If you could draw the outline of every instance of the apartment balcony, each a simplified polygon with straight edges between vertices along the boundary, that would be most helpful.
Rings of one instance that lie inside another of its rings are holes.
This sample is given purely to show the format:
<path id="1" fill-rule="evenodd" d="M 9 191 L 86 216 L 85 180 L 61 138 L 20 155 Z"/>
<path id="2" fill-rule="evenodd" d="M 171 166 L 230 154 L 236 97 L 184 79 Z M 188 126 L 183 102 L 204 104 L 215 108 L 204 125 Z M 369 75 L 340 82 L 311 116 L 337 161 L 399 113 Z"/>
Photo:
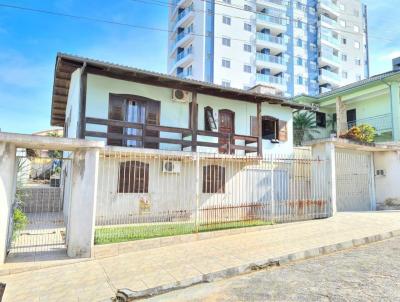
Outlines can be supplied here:
<path id="1" fill-rule="evenodd" d="M 261 13 L 257 13 L 257 28 L 260 29 L 265 28 L 265 27 L 270 29 L 271 33 L 276 34 L 278 34 L 286 32 L 287 28 L 287 19 L 284 17 L 271 16 L 266 14 Z"/>
<path id="2" fill-rule="evenodd" d="M 341 82 L 341 78 L 339 74 L 328 70 L 326 69 L 320 69 L 319 76 L 319 83 L 323 85 L 324 84 L 330 84 L 333 86 L 339 86 Z"/>
<path id="3" fill-rule="evenodd" d="M 266 68 L 271 69 L 269 70 L 273 73 L 277 73 L 281 72 L 286 71 L 287 67 L 282 57 L 278 56 L 270 55 L 257 52 L 256 55 L 256 63 L 257 67 Z"/>
<path id="4" fill-rule="evenodd" d="M 321 15 L 320 20 L 320 24 L 323 26 L 330 28 L 336 28 L 337 24 L 337 21 L 327 16 L 323 15 Z"/>
<path id="5" fill-rule="evenodd" d="M 321 13 L 325 13 L 331 16 L 338 17 L 340 13 L 339 8 L 337 5 L 330 0 L 320 0 L 319 6 L 320 12 Z"/>
<path id="6" fill-rule="evenodd" d="M 287 10 L 286 9 L 288 5 L 288 1 L 286 0 L 258 0 L 256 5 L 265 8 L 269 8 L 271 7 L 283 10 Z"/>
<path id="7" fill-rule="evenodd" d="M 287 84 L 285 79 L 284 78 L 280 76 L 276 76 L 258 73 L 256 75 L 256 80 L 257 84 L 261 84 L 270 86 L 275 88 L 281 91 L 285 91 L 286 89 Z"/>
<path id="8" fill-rule="evenodd" d="M 326 45 L 332 48 L 339 49 L 340 43 L 339 38 L 334 36 L 325 34 L 321 34 L 320 37 L 320 39 L 321 43 Z"/>
<path id="9" fill-rule="evenodd" d="M 190 65 L 193 61 L 194 57 L 192 52 L 184 51 L 180 53 L 177 53 L 175 63 L 169 71 L 170 74 L 174 74 L 176 69 L 179 67 L 184 68 Z"/>
<path id="10" fill-rule="evenodd" d="M 173 28 L 173 32 L 175 32 L 176 31 L 178 27 L 185 27 L 190 24 L 193 20 L 195 16 L 195 14 L 192 9 L 188 7 L 189 8 L 187 8 L 179 13 L 178 13 L 175 24 Z"/>
<path id="11" fill-rule="evenodd" d="M 327 51 L 321 51 L 318 59 L 319 63 L 320 66 L 324 66 L 327 65 L 332 66 L 336 68 L 339 68 L 340 66 L 340 62 L 339 57 Z"/>
<path id="12" fill-rule="evenodd" d="M 174 40 L 174 42 L 169 51 L 171 57 L 174 54 L 178 47 L 184 48 L 190 44 L 193 41 L 194 37 L 193 33 L 184 32 L 180 32 L 182 33 L 177 34 Z"/>
<path id="13" fill-rule="evenodd" d="M 257 41 L 256 42 L 257 46 L 260 46 L 264 48 L 268 48 L 272 50 L 275 50 L 279 52 L 286 51 L 287 47 L 285 43 L 284 38 L 280 37 L 273 36 L 269 34 L 265 34 L 258 31 L 256 37 Z"/>
<path id="14" fill-rule="evenodd" d="M 173 19 L 175 16 L 176 13 L 177 15 L 179 8 L 181 8 L 188 7 L 192 2 L 192 0 L 175 0 L 172 2 L 173 8 L 173 10 L 171 16 Z"/>

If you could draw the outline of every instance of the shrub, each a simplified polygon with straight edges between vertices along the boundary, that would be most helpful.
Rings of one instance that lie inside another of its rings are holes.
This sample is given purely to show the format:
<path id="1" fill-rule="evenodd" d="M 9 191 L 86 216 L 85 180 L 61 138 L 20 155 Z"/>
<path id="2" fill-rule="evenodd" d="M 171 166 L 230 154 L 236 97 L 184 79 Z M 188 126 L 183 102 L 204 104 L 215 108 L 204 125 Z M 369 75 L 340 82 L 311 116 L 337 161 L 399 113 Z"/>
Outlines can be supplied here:
<path id="1" fill-rule="evenodd" d="M 28 219 L 26 215 L 20 208 L 16 208 L 14 211 L 13 216 L 13 238 L 15 239 L 19 231 L 23 230 L 26 226 L 28 222 Z"/>
<path id="2" fill-rule="evenodd" d="M 339 136 L 342 138 L 344 138 L 357 141 L 366 143 L 370 143 L 374 142 L 376 134 L 376 132 L 375 128 L 370 125 L 364 124 L 358 126 L 354 126 L 350 129 L 348 131 L 346 134 Z"/>

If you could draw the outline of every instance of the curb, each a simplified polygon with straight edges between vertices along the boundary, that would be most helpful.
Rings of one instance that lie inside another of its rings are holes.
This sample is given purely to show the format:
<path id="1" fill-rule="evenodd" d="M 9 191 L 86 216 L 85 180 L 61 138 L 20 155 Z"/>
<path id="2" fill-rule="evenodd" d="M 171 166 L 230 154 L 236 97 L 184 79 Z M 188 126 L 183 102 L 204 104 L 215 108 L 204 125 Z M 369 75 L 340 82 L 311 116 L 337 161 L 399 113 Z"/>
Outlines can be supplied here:
<path id="1" fill-rule="evenodd" d="M 296 261 L 303 260 L 336 252 L 341 251 L 375 242 L 381 241 L 395 237 L 400 236 L 400 230 L 393 231 L 351 240 L 338 243 L 310 249 L 294 253 L 289 254 L 275 258 L 262 259 L 254 262 L 239 266 L 224 269 L 219 271 L 201 275 L 181 281 L 179 281 L 139 291 L 134 291 L 126 288 L 117 290 L 116 301 L 127 302 L 158 295 L 171 291 L 185 288 L 194 285 L 202 283 L 206 283 L 236 276 L 247 273 L 265 269 L 272 266 L 278 266 L 290 263 Z"/>

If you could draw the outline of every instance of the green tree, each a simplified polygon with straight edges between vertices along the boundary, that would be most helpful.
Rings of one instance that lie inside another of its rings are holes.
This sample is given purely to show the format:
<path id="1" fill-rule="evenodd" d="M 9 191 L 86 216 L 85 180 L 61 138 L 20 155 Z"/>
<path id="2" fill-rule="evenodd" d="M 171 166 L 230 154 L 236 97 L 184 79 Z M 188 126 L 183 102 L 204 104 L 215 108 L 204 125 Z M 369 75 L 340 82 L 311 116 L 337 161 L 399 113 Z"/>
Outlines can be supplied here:
<path id="1" fill-rule="evenodd" d="M 294 136 L 294 144 L 300 146 L 306 140 L 310 140 L 314 139 L 315 135 L 319 134 L 319 130 L 317 129 L 316 124 L 315 116 L 313 113 L 306 111 L 303 112 L 299 111 L 294 114 L 293 118 Z"/>

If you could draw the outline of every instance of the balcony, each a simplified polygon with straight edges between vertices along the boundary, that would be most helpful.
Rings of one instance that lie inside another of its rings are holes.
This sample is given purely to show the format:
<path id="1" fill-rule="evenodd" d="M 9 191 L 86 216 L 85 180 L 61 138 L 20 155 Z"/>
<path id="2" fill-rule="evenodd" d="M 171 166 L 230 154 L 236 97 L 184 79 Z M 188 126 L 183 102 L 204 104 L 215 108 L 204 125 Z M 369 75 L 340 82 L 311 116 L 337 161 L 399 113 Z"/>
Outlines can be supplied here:
<path id="1" fill-rule="evenodd" d="M 331 84 L 335 86 L 336 86 L 340 85 L 341 79 L 340 75 L 337 73 L 330 71 L 326 69 L 320 69 L 319 78 L 319 83 L 322 84 Z"/>
<path id="2" fill-rule="evenodd" d="M 179 46 L 183 48 L 189 45 L 192 40 L 193 40 L 194 36 L 192 33 L 189 33 L 184 31 L 178 34 L 177 34 L 169 51 L 170 56 L 172 56 Z"/>
<path id="3" fill-rule="evenodd" d="M 179 145 L 181 150 L 190 146 L 194 152 L 199 147 L 215 148 L 220 153 L 235 154 L 235 150 L 242 150 L 245 154 L 250 153 L 259 153 L 258 144 L 259 138 L 255 136 L 243 135 L 235 133 L 229 134 L 220 132 L 199 130 L 194 131 L 193 129 L 138 123 L 116 120 L 105 119 L 90 117 L 86 117 L 85 122 L 85 129 L 89 129 L 95 126 L 106 126 L 103 131 L 85 131 L 85 137 L 109 139 L 114 141 L 119 141 L 121 146 L 126 146 L 128 141 L 136 143 L 133 145 L 141 146 L 146 143 L 152 145 L 152 148 L 161 149 L 161 144 Z M 111 127 L 115 130 L 112 132 L 108 132 Z"/>
<path id="4" fill-rule="evenodd" d="M 338 37 L 335 37 L 331 35 L 325 34 L 321 34 L 320 39 L 321 39 L 321 43 L 323 43 L 328 46 L 334 48 L 338 49 L 340 44 L 339 39 Z"/>
<path id="5" fill-rule="evenodd" d="M 184 68 L 191 64 L 193 61 L 193 55 L 192 51 L 188 51 L 188 49 L 186 49 L 186 50 L 179 53 L 177 53 L 175 61 L 175 63 L 169 71 L 170 74 L 174 74 L 176 69 L 179 67 Z"/>
<path id="6" fill-rule="evenodd" d="M 270 35 L 271 34 L 266 34 L 259 32 L 258 31 L 256 36 L 257 40 L 257 45 L 281 52 L 286 50 L 286 46 L 284 42 L 284 38 Z"/>
<path id="7" fill-rule="evenodd" d="M 267 8 L 269 7 L 273 7 L 279 9 L 286 9 L 287 5 L 288 5 L 288 1 L 284 0 L 259 0 L 261 1 L 257 1 L 257 5 Z"/>
<path id="8" fill-rule="evenodd" d="M 340 61 L 338 56 L 330 52 L 322 50 L 320 53 L 319 60 L 319 65 L 323 65 L 321 66 L 327 65 L 336 67 L 340 67 Z"/>
<path id="9" fill-rule="evenodd" d="M 173 6 L 172 10 L 173 10 L 171 15 L 172 19 L 174 17 L 176 13 L 178 13 L 179 8 L 181 8 L 188 7 L 192 1 L 193 0 L 173 0 L 172 5 Z"/>
<path id="10" fill-rule="evenodd" d="M 287 85 L 286 81 L 283 77 L 279 76 L 268 75 L 266 74 L 257 73 L 256 76 L 256 81 L 257 83 L 261 83 L 265 85 L 268 85 L 277 89 L 281 91 L 285 91 L 286 89 L 286 85 Z"/>
<path id="11" fill-rule="evenodd" d="M 173 31 L 176 31 L 178 27 L 184 27 L 188 25 L 193 20 L 195 15 L 192 8 L 190 7 L 189 7 L 178 13 L 175 24 L 173 28 Z"/>
<path id="12" fill-rule="evenodd" d="M 354 121 L 348 121 L 347 124 L 347 128 L 349 129 L 354 126 L 358 126 L 364 124 L 370 125 L 370 126 L 374 127 L 378 136 L 388 132 L 391 132 L 393 128 L 392 118 L 392 114 L 388 113 L 389 114 L 380 115 L 372 117 L 362 119 L 358 119 Z"/>
<path id="13" fill-rule="evenodd" d="M 273 33 L 277 34 L 285 32 L 287 28 L 287 22 L 286 18 L 279 17 L 275 16 L 271 16 L 266 14 L 261 13 L 257 13 L 257 24 L 260 29 L 263 27 L 268 27 L 271 31 Z"/>
<path id="14" fill-rule="evenodd" d="M 319 6 L 321 13 L 325 13 L 329 15 L 337 17 L 339 14 L 340 13 L 339 10 L 338 6 L 330 0 L 320 0 L 320 6 Z"/>
<path id="15" fill-rule="evenodd" d="M 321 25 L 325 25 L 329 27 L 329 28 L 333 28 L 337 26 L 337 21 L 327 16 L 323 15 L 321 15 L 321 20 L 320 18 Z"/>
<path id="16" fill-rule="evenodd" d="M 272 73 L 278 73 L 286 70 L 287 68 L 286 64 L 284 62 L 283 58 L 279 56 L 270 55 L 257 52 L 256 55 L 256 62 L 257 66 L 270 69 Z"/>

